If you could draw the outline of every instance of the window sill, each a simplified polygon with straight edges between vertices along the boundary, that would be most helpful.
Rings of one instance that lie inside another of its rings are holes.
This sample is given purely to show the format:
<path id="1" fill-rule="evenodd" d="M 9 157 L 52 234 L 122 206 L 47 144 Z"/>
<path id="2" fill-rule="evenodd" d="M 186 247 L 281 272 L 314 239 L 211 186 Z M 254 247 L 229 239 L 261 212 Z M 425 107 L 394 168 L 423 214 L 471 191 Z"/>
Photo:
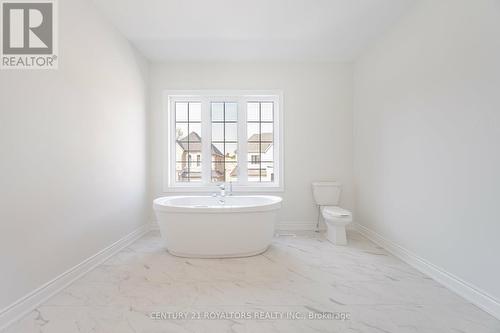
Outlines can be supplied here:
<path id="1" fill-rule="evenodd" d="M 206 193 L 211 194 L 220 192 L 219 186 L 176 186 L 174 187 L 167 187 L 163 188 L 163 193 Z M 233 193 L 277 193 L 284 192 L 284 186 L 239 186 L 233 185 L 232 192 Z"/>

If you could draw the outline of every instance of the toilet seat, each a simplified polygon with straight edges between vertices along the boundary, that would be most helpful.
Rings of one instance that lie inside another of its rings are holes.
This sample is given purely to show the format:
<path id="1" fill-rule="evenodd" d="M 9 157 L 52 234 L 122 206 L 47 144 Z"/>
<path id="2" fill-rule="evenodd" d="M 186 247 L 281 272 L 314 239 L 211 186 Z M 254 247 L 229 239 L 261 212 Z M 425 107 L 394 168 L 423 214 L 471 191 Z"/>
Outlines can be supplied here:
<path id="1" fill-rule="evenodd" d="M 326 206 L 322 208 L 322 213 L 323 215 L 326 219 L 331 218 L 331 219 L 336 218 L 348 218 L 352 216 L 351 212 L 342 208 L 335 206 Z"/>

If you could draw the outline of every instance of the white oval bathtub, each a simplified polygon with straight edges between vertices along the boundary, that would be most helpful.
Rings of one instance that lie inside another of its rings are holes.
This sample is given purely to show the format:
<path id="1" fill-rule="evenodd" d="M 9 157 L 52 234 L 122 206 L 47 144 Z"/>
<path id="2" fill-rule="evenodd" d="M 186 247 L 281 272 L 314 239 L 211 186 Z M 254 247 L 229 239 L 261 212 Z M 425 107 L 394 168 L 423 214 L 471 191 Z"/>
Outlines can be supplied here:
<path id="1" fill-rule="evenodd" d="M 214 258 L 252 256 L 264 252 L 270 244 L 275 230 L 277 211 L 281 206 L 282 198 L 275 196 L 228 196 L 222 199 L 210 196 L 172 196 L 154 199 L 154 207 L 163 241 L 168 251 L 176 256 Z"/>

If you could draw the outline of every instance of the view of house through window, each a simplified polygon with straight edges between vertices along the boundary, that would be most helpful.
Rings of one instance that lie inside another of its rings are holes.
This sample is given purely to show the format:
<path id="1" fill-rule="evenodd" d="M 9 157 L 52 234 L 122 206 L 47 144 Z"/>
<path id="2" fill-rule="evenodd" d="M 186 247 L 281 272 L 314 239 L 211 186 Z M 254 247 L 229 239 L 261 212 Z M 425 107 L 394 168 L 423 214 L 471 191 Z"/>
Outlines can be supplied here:
<path id="1" fill-rule="evenodd" d="M 273 123 L 274 103 L 270 102 L 249 102 L 247 105 L 247 121 L 248 155 L 250 156 L 247 170 L 248 172 L 248 181 L 253 182 L 269 182 L 274 180 L 274 171 L 273 164 L 274 160 L 273 153 Z"/>
<path id="2" fill-rule="evenodd" d="M 196 96 L 190 95 L 189 97 L 175 96 L 170 102 L 171 118 L 175 127 L 175 156 L 173 180 L 173 184 L 198 184 L 197 186 L 229 182 L 244 186 L 254 186 L 258 184 L 278 185 L 276 182 L 278 178 L 275 158 L 279 148 L 275 145 L 280 136 L 276 136 L 277 126 L 277 96 L 264 96 L 260 98 L 253 96 L 222 97 Z"/>
<path id="3" fill-rule="evenodd" d="M 201 125 L 201 102 L 176 102 L 175 105 L 176 144 L 176 180 L 179 182 L 192 182 L 201 181 L 202 174 L 200 156 L 202 148 Z M 193 163 L 194 159 L 198 162 Z"/>
<path id="4" fill-rule="evenodd" d="M 211 109 L 212 156 L 212 181 L 218 182 L 235 181 L 238 179 L 238 163 L 237 159 L 238 147 L 238 137 L 237 133 L 238 123 L 238 103 L 234 102 L 211 102 Z"/>

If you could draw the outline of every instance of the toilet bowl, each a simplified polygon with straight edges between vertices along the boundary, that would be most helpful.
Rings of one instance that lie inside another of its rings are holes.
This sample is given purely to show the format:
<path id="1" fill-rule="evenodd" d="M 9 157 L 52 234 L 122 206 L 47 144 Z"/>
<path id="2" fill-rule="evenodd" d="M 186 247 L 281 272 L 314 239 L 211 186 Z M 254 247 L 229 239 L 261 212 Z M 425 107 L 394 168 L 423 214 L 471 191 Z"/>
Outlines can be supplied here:
<path id="1" fill-rule="evenodd" d="M 336 245 L 347 245 L 346 226 L 352 222 L 352 217 L 351 212 L 336 206 L 325 206 L 321 208 L 321 213 L 327 227 L 327 234 L 326 236 L 329 241 Z"/>
<path id="2" fill-rule="evenodd" d="M 337 206 L 340 200 L 341 188 L 341 184 L 337 182 L 331 181 L 329 182 L 316 182 L 312 183 L 313 196 L 316 203 L 320 208 L 321 215 L 327 227 L 327 239 L 335 245 L 347 245 L 346 225 L 352 222 L 352 215 L 349 211 Z"/>

